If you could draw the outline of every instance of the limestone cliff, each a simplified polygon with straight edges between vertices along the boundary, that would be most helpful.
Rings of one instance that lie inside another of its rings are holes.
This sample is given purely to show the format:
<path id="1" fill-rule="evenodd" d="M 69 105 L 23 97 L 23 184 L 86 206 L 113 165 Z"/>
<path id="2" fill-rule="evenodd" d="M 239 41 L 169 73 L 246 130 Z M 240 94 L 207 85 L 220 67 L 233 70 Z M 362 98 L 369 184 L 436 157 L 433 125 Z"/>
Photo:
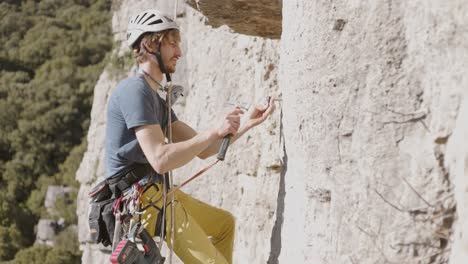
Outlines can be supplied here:
<path id="1" fill-rule="evenodd" d="M 203 200 L 231 211 L 237 217 L 235 263 L 462 263 L 468 258 L 468 197 L 468 183 L 466 170 L 468 126 L 468 104 L 465 96 L 468 92 L 468 6 L 462 1 L 304 1 L 261 1 L 262 5 L 251 5 L 241 0 L 222 1 L 224 5 L 215 0 L 201 0 L 199 11 L 179 3 L 178 20 L 181 26 L 184 56 L 174 80 L 186 88 L 186 98 L 175 107 L 179 117 L 199 130 L 207 129 L 227 101 L 250 103 L 268 94 L 282 95 L 283 100 L 270 120 L 249 133 L 229 150 L 227 159 L 184 190 Z M 118 80 L 112 77 L 108 66 L 96 87 L 86 154 L 76 176 L 81 184 L 78 206 L 80 242 L 84 251 L 83 263 L 105 263 L 108 257 L 87 242 L 87 193 L 94 182 L 104 174 L 103 152 L 106 100 Z M 116 2 L 113 25 L 117 40 L 123 40 L 128 15 L 149 7 L 156 7 L 173 14 L 173 1 L 148 1 Z M 240 7 L 259 8 L 248 12 L 259 17 L 250 29 L 228 11 Z M 209 161 L 194 161 L 174 173 L 176 181 L 181 182 Z M 277 8 L 282 8 L 282 28 L 272 27 L 272 21 L 278 18 Z M 126 49 L 123 43 L 116 51 L 120 54 Z M 258 33 L 262 28 L 269 29 L 267 34 Z"/>
<path id="2" fill-rule="evenodd" d="M 456 196 L 466 192 L 460 179 L 467 178 L 462 169 L 467 149 L 461 136 L 453 136 L 467 130 L 459 116 L 468 85 L 466 73 L 468 60 L 467 31 L 467 6 L 460 1 L 447 2 L 443 1 L 379 1 L 375 2 L 345 1 L 289 1 L 283 5 L 283 34 L 281 39 L 280 86 L 283 92 L 284 130 L 288 163 L 284 218 L 282 240 L 294 238 L 298 246 L 282 248 L 280 262 L 307 263 L 449 263 L 463 263 L 460 250 L 467 245 L 462 230 L 466 204 Z"/>

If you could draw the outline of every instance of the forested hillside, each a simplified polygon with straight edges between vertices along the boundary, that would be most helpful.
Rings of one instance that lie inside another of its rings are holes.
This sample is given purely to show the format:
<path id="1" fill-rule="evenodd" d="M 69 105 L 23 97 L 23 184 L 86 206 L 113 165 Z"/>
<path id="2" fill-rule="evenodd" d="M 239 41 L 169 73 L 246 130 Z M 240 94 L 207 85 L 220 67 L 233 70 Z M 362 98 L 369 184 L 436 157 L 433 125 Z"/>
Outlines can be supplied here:
<path id="1" fill-rule="evenodd" d="M 112 48 L 110 0 L 68 0 L 16 1 L 9 0 L 0 2 L 0 160 L 0 262 L 25 263 L 36 263 L 33 256 L 40 256 L 41 263 L 80 263 L 80 255 L 74 233 L 66 228 L 58 235 L 57 247 L 33 246 L 35 235 L 34 227 L 40 217 L 61 217 L 65 219 L 65 226 L 76 223 L 75 209 L 76 191 L 65 201 L 61 201 L 56 205 L 59 215 L 47 216 L 43 206 L 45 193 L 48 185 L 78 186 L 74 179 L 76 170 L 86 147 L 85 136 L 88 127 L 94 86 L 103 68 L 108 53 Z"/>

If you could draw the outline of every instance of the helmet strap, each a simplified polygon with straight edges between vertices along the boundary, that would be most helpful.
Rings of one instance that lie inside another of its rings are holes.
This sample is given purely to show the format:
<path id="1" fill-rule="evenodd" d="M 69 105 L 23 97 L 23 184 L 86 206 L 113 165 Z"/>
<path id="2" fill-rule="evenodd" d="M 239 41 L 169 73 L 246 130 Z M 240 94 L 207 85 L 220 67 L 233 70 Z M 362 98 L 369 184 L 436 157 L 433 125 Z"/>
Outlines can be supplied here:
<path id="1" fill-rule="evenodd" d="M 166 71 L 162 58 L 160 51 L 155 51 L 157 52 L 150 52 L 150 54 L 154 55 L 156 58 L 159 65 L 160 69 L 163 74 L 165 74 L 167 83 L 168 82 L 171 82 L 171 78 L 170 74 Z"/>

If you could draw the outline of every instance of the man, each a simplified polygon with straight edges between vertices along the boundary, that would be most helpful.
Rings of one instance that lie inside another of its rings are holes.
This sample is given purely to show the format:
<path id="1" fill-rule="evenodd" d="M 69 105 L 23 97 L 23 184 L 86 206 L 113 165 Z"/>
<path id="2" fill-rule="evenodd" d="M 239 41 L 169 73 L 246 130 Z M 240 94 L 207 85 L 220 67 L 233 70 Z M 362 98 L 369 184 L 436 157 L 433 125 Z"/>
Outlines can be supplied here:
<path id="1" fill-rule="evenodd" d="M 174 74 L 178 60 L 182 55 L 178 25 L 157 10 L 146 10 L 136 15 L 130 20 L 127 32 L 127 39 L 135 57 L 139 68 L 139 73 L 120 82 L 110 98 L 108 106 L 106 138 L 106 177 L 111 179 L 129 171 L 137 164 L 149 163 L 156 173 L 160 176 L 173 169 L 181 167 L 196 157 L 204 159 L 218 153 L 223 137 L 232 134 L 231 143 L 234 142 L 248 130 L 263 122 L 274 110 L 273 98 L 264 105 L 254 107 L 248 112 L 246 122 L 241 127 L 240 116 L 244 113 L 239 107 L 235 108 L 210 129 L 199 133 L 183 122 L 171 111 L 173 143 L 165 145 L 165 132 L 168 128 L 168 108 L 166 103 L 157 92 L 162 89 L 161 83 L 165 72 Z M 178 190 L 175 194 L 175 220 L 174 251 L 184 263 L 232 263 L 232 255 L 234 236 L 234 217 L 228 212 L 211 206 L 195 199 Z M 142 217 L 145 227 L 151 235 L 156 235 L 155 219 L 161 215 L 160 211 L 149 208 Z M 145 191 L 141 199 L 145 205 L 155 202 L 155 197 L 161 197 L 162 186 Z M 170 244 L 171 206 L 167 206 L 169 212 L 166 212 L 166 241 Z M 163 207 L 159 199 L 158 206 Z"/>

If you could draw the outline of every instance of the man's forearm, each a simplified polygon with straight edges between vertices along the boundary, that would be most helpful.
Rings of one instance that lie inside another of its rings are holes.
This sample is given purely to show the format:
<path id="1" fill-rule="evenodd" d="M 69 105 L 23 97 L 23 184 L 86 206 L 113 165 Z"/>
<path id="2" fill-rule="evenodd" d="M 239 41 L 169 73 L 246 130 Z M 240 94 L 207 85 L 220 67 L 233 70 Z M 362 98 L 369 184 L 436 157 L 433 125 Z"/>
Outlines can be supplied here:
<path id="1" fill-rule="evenodd" d="M 216 140 L 211 131 L 206 131 L 188 140 L 170 144 L 167 144 L 163 146 L 159 156 L 154 158 L 158 159 L 156 160 L 157 164 L 159 164 L 159 173 L 164 173 L 173 169 L 181 167 L 189 162 L 203 151 L 209 146 L 213 144 Z"/>
<path id="2" fill-rule="evenodd" d="M 219 150 L 222 143 L 223 139 L 219 139 L 217 140 L 216 140 L 200 153 L 199 157 L 203 158 L 207 158 L 212 156 L 218 153 Z M 249 130 L 250 128 L 243 126 L 245 127 L 240 128 L 236 134 L 236 135 L 232 137 L 230 141 L 230 145 L 232 144 Z"/>

